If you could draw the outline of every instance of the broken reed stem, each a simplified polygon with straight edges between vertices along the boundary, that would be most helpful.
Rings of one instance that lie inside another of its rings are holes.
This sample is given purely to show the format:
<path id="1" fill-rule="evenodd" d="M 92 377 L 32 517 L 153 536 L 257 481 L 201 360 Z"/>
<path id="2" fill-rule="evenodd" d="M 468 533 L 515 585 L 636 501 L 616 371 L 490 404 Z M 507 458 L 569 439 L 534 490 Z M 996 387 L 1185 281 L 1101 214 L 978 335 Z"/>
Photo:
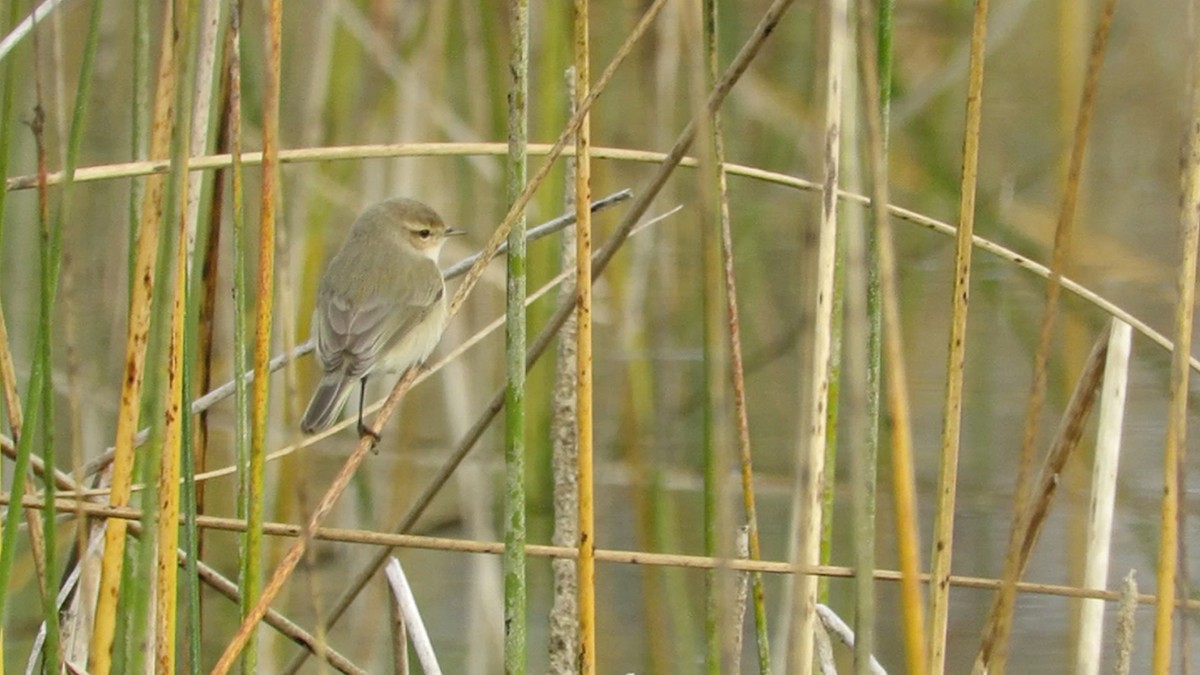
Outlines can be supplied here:
<path id="1" fill-rule="evenodd" d="M 1109 342 L 1110 327 L 1106 326 L 1097 340 L 1084 366 L 1043 465 L 1025 510 L 1021 514 L 1012 538 L 1012 548 L 1006 557 L 1000 587 L 988 616 L 979 652 L 976 657 L 973 673 L 980 675 L 1003 668 L 1004 660 L 1002 652 L 1006 647 L 1016 595 L 1016 583 L 1023 573 L 1033 547 L 1040 533 L 1041 526 L 1047 516 L 1063 468 L 1071 452 L 1076 448 L 1101 383 Z"/>
<path id="2" fill-rule="evenodd" d="M 1093 461 L 1091 505 L 1087 537 L 1087 552 L 1082 583 L 1084 587 L 1102 589 L 1106 587 L 1110 560 L 1113 517 L 1128 377 L 1132 330 L 1129 325 L 1116 319 L 1110 319 L 1110 338 L 1098 419 L 1097 438 Z M 1097 675 L 1101 658 L 1104 603 L 1086 599 L 1079 606 L 1079 634 L 1077 645 L 1075 674 L 1080 675 Z"/>

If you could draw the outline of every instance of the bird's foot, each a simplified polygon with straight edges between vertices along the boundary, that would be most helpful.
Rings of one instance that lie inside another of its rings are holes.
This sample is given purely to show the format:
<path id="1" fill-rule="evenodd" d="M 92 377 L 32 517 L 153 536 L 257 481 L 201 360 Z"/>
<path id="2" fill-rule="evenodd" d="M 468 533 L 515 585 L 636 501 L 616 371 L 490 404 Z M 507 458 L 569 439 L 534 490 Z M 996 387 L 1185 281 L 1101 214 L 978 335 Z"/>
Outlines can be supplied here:
<path id="1" fill-rule="evenodd" d="M 377 446 L 381 439 L 380 433 L 368 427 L 364 422 L 360 420 L 357 426 L 357 430 L 360 438 L 367 437 L 371 438 L 371 448 L 373 452 L 377 452 Z"/>

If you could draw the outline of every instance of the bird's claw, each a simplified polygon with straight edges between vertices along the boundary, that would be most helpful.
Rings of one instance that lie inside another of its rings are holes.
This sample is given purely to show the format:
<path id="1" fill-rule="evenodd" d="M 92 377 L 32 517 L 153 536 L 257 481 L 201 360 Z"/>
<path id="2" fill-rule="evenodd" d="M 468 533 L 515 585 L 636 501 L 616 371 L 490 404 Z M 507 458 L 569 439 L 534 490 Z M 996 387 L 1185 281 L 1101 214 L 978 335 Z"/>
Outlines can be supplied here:
<path id="1" fill-rule="evenodd" d="M 372 450 L 377 452 L 377 446 L 381 439 L 380 433 L 370 428 L 363 422 L 360 421 L 358 422 L 357 429 L 360 438 L 367 437 L 371 438 L 371 446 Z"/>

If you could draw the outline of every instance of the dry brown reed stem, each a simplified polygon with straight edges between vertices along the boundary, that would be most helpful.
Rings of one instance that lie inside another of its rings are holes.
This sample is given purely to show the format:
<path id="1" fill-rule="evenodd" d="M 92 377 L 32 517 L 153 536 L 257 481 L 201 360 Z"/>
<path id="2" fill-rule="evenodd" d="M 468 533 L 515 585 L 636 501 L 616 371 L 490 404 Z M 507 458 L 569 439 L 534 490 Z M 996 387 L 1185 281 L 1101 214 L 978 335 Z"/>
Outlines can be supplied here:
<path id="1" fill-rule="evenodd" d="M 756 501 L 753 479 L 753 469 L 745 378 L 745 369 L 742 355 L 741 324 L 737 301 L 737 291 L 730 217 L 726 214 L 722 217 L 721 240 L 730 358 L 731 377 L 745 522 L 747 529 L 748 557 L 753 560 L 762 560 Z M 755 621 L 760 635 L 758 645 L 760 671 L 769 668 L 770 659 L 766 638 L 767 634 L 764 591 L 761 574 L 755 573 L 751 576 Z M 727 201 L 722 204 L 727 210 Z M 723 180 L 726 173 L 722 168 Z"/>
<path id="2" fill-rule="evenodd" d="M 35 141 L 38 172 L 38 182 L 37 199 L 40 230 L 43 237 L 49 237 L 49 201 L 46 181 L 47 167 L 44 131 L 44 113 L 42 105 L 41 82 L 40 70 L 36 66 L 35 57 L 34 77 L 37 101 L 31 126 Z M 30 510 L 25 513 L 28 526 L 28 531 L 40 596 L 44 605 L 48 604 L 47 599 L 55 592 L 49 588 L 47 577 L 45 540 L 40 512 Z M 42 424 L 49 411 L 44 405 L 48 392 L 42 391 L 43 401 L 29 401 L 36 411 L 40 406 L 42 417 Z M 22 484 L 24 494 L 33 494 L 33 487 L 27 479 Z M 20 438 L 21 424 L 11 428 L 15 437 Z M 35 52 L 37 52 L 38 33 L 35 29 L 33 33 Z M 42 269 L 41 275 L 52 274 L 49 270 Z M 31 433 L 38 433 L 37 429 L 27 429 Z M 43 246 L 49 246 L 49 241 L 42 241 Z M 45 368 L 51 368 L 51 363 L 44 363 Z M 20 407 L 15 409 L 20 417 Z M 49 340 L 49 335 L 43 338 Z M 54 656 L 60 657 L 61 653 Z"/>
<path id="3" fill-rule="evenodd" d="M 225 191 L 225 176 L 227 169 L 217 169 L 213 177 L 207 217 L 209 222 L 208 237 L 201 274 L 202 286 L 197 319 L 199 327 L 197 341 L 196 391 L 209 392 L 212 388 L 212 376 L 216 307 Z M 227 150 L 231 142 L 231 87 L 227 77 L 229 53 L 222 68 L 223 76 L 218 113 L 217 150 Z M 208 413 L 206 409 L 198 413 L 193 452 L 193 476 L 207 471 L 208 439 Z M 195 485 L 195 508 L 197 513 L 205 511 L 205 484 L 201 481 Z M 197 551 L 203 553 L 203 540 L 197 541 Z"/>
<path id="4" fill-rule="evenodd" d="M 576 446 L 578 502 L 577 609 L 579 638 L 577 666 L 581 675 L 593 675 L 596 669 L 595 582 L 595 533 L 593 457 L 592 284 L 591 268 L 592 238 L 589 203 L 591 191 L 590 134 L 590 111 L 582 105 L 590 90 L 589 0 L 575 0 L 573 36 L 576 110 L 581 119 L 575 134 L 575 183 L 574 190 L 576 217 L 576 360 Z"/>
<path id="5" fill-rule="evenodd" d="M 364 530 L 322 527 L 317 529 L 316 540 L 384 547 L 500 555 L 503 551 L 504 542 L 468 540 Z M 711 569 L 723 564 L 735 571 L 757 571 L 769 574 L 791 575 L 797 571 L 793 563 L 781 560 L 760 561 L 677 554 L 653 553 L 633 550 L 597 549 L 597 561 L 608 564 L 626 564 L 697 569 Z M 1122 600 L 1123 592 L 1044 583 L 1018 582 L 1017 589 L 1022 593 L 1071 598 L 1091 598 L 1114 602 Z M 81 510 L 85 515 L 95 518 L 138 520 L 142 515 L 140 510 L 128 507 L 117 508 L 87 501 Z M 197 518 L 198 527 L 238 533 L 246 528 L 246 520 L 202 515 Z M 1001 586 L 1001 579 L 954 575 L 950 578 L 952 585 L 981 590 L 998 590 Z M 528 545 L 530 556 L 573 559 L 578 551 L 573 546 Z M 263 530 L 268 536 L 303 537 L 305 524 L 266 522 Z M 802 569 L 801 573 L 840 578 L 852 578 L 855 569 L 847 566 L 819 565 Z M 899 570 L 877 569 L 872 573 L 877 581 L 898 582 L 902 575 Z M 60 499 L 55 501 L 54 510 L 74 515 L 80 509 L 74 500 Z M 1191 611 L 1200 610 L 1200 599 L 1175 599 L 1175 606 Z M 44 500 L 27 497 L 20 502 L 24 508 L 45 509 Z M 1135 601 L 1141 605 L 1154 605 L 1158 595 L 1136 594 Z M 11 495 L 0 492 L 0 505 L 12 504 Z M 929 574 L 921 574 L 918 579 L 923 583 L 929 583 Z"/>
<path id="6" fill-rule="evenodd" d="M 16 439 L 20 438 L 23 426 L 22 406 L 18 390 L 15 370 L 12 359 L 9 340 L 2 307 L 0 307 L 0 386 L 3 390 L 4 400 L 11 431 Z M 36 511 L 26 515 L 31 539 L 31 548 L 37 572 L 40 593 L 44 596 L 46 591 L 44 567 L 44 543 L 41 539 L 41 528 Z M 0 440 L 3 444 L 5 454 L 16 460 L 16 444 L 5 438 Z M 33 487 L 26 480 L 23 492 L 27 495 L 33 495 Z M 30 453 L 29 461 L 41 465 L 41 459 Z"/>
<path id="7" fill-rule="evenodd" d="M 802 382 L 799 436 L 795 452 L 796 483 L 792 511 L 797 521 L 795 559 L 798 566 L 820 563 L 822 513 L 830 379 L 837 220 L 841 135 L 843 63 L 848 39 L 848 3 L 843 0 L 831 0 L 828 5 L 828 42 L 825 96 L 825 127 L 823 145 L 823 174 L 819 229 L 814 233 L 805 232 L 804 240 L 816 243 L 816 265 L 815 286 L 807 303 L 812 303 L 811 353 L 806 354 L 799 378 Z M 817 577 L 801 576 L 795 580 L 791 602 L 792 628 L 789 643 L 789 672 L 804 673 L 812 668 L 817 596 Z"/>
<path id="8" fill-rule="evenodd" d="M 580 104 L 543 164 L 511 205 L 508 213 L 494 232 L 477 261 L 465 277 L 448 306 L 443 328 L 456 314 L 516 220 L 524 210 L 536 189 L 546 177 L 569 137 L 578 131 L 587 112 L 665 1 L 656 0 L 621 46 L 595 87 Z M 213 671 L 214 675 L 228 673 L 234 659 L 247 643 L 251 632 L 298 563 L 317 529 L 347 486 L 373 444 L 370 433 L 361 439 L 318 504 L 311 517 L 305 534 L 285 555 L 267 584 L 260 599 L 249 611 Z M 376 433 L 396 410 L 401 399 L 412 385 L 420 368 L 410 368 L 395 386 L 369 428 Z"/>
<path id="9" fill-rule="evenodd" d="M 0 388 L 3 392 L 5 407 L 13 434 L 17 435 L 21 425 L 21 404 L 16 382 L 16 375 L 13 363 L 5 317 L 2 303 L 0 303 Z"/>
<path id="10" fill-rule="evenodd" d="M 1196 23 L 1200 20 L 1200 7 L 1193 1 L 1190 6 L 1190 93 L 1192 113 L 1182 157 L 1179 237 L 1181 256 L 1176 279 L 1178 293 L 1174 324 L 1175 342 L 1171 368 L 1170 396 L 1163 464 L 1163 490 L 1157 568 L 1158 602 L 1155 615 L 1152 667 L 1154 673 L 1166 673 L 1170 668 L 1174 618 L 1170 601 L 1175 596 L 1180 547 L 1180 485 L 1186 452 L 1189 382 L 1187 360 L 1191 353 L 1196 277 L 1197 247 L 1200 236 L 1200 32 Z"/>
<path id="11" fill-rule="evenodd" d="M 1087 142 L 1103 60 L 1116 0 L 1107 0 L 1101 11 L 1093 41 L 1078 112 L 1062 203 L 1056 228 L 1046 301 L 1041 319 L 1034 362 L 1030 394 L 1027 403 L 1012 510 L 1012 526 L 1005 564 L 1005 569 L 1016 569 L 1020 547 L 1018 527 L 1030 496 L 1032 474 L 1039 426 L 1038 421 L 1044 402 L 1048 362 L 1055 319 L 1062 287 L 1062 274 L 1070 256 L 1076 209 Z M 1002 625 L 999 634 L 1001 640 L 1006 641 L 1012 614 L 998 618 Z M 1003 673 L 1006 647 L 1002 644 L 997 652 L 998 661 L 990 666 Z M 1011 612 L 1011 605 L 1001 605 L 1007 611 Z"/>
<path id="12" fill-rule="evenodd" d="M 898 555 L 902 575 L 901 600 L 903 639 L 908 673 L 927 673 L 925 629 L 919 579 L 919 536 L 917 527 L 907 381 L 899 311 L 899 297 L 895 253 L 888 207 L 888 188 L 875 39 L 868 2 L 859 2 L 857 20 L 860 78 L 867 124 L 868 160 L 871 189 L 871 213 L 878 244 L 879 285 L 882 305 L 883 341 L 883 360 L 887 383 L 887 403 L 892 422 L 891 429 L 894 506 Z"/>
<path id="13" fill-rule="evenodd" d="M 120 401 L 117 423 L 110 504 L 121 507 L 128 503 L 132 481 L 133 455 L 143 380 L 158 243 L 163 206 L 162 197 L 164 181 L 162 176 L 152 176 L 147 179 L 137 237 Z M 114 520 L 106 530 L 95 624 L 91 640 L 89 671 L 95 675 L 106 675 L 110 672 L 118 598 L 124 559 L 126 523 Z M 176 83 L 176 48 L 183 35 L 173 30 L 172 3 L 167 3 L 164 18 L 149 157 L 166 158 L 174 119 L 174 90 Z"/>
<path id="14" fill-rule="evenodd" d="M 1071 453 L 1077 446 L 1101 383 L 1108 349 L 1111 326 L 1106 326 L 1097 340 L 1087 360 L 1047 455 L 1036 484 L 1025 509 L 1021 514 L 1013 539 L 1016 543 L 1016 554 L 1006 557 L 1000 588 L 991 609 L 973 671 L 977 675 L 993 672 L 1004 672 L 1004 657 L 1016 594 L 1016 583 L 1023 572 L 1049 510 L 1063 468 Z"/>
<path id="15" fill-rule="evenodd" d="M 988 0 L 978 0 L 975 4 L 971 37 L 968 76 L 955 264 L 951 302 L 952 309 L 943 415 L 944 421 L 939 469 L 936 512 L 931 559 L 931 573 L 935 581 L 930 590 L 930 630 L 929 663 L 931 675 L 944 673 L 949 604 L 949 585 L 943 582 L 951 573 L 952 564 L 954 521 L 963 398 L 963 386 L 974 225 L 982 104 L 982 93 L 988 8 Z"/>

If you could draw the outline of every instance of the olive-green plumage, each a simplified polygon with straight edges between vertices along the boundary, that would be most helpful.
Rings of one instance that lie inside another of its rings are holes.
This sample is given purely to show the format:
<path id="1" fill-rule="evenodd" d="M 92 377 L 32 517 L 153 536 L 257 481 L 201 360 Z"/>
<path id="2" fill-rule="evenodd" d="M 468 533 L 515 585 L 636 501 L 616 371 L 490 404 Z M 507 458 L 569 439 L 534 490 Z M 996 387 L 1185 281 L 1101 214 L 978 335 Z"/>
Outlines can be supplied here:
<path id="1" fill-rule="evenodd" d="M 412 199 L 391 199 L 370 207 L 356 219 L 343 246 L 333 258 L 321 280 L 311 330 L 323 376 L 302 419 L 301 429 L 312 434 L 329 426 L 337 419 L 356 381 L 363 383 L 372 372 L 404 370 L 424 360 L 438 342 L 446 312 L 444 286 L 437 260 L 446 238 L 462 232 L 448 228 L 433 209 Z"/>

